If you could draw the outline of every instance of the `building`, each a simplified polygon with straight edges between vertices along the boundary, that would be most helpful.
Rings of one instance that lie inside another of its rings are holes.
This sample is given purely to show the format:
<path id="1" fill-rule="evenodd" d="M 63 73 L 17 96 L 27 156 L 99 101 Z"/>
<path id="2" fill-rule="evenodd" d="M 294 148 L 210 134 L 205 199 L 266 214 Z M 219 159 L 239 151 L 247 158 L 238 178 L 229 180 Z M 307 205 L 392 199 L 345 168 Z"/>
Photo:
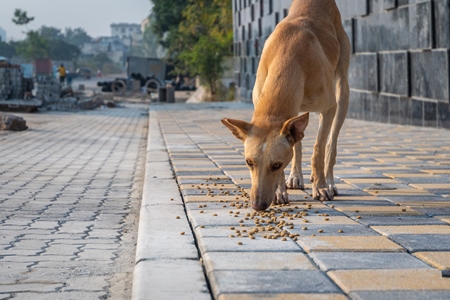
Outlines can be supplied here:
<path id="1" fill-rule="evenodd" d="M 111 37 L 114 37 L 121 38 L 124 42 L 131 39 L 134 41 L 137 40 L 142 40 L 142 33 L 141 26 L 140 24 L 126 23 L 114 23 L 110 25 L 111 31 Z"/>
<path id="2" fill-rule="evenodd" d="M 90 42 L 83 44 L 82 51 L 83 55 L 88 56 L 94 56 L 101 53 L 106 53 L 111 60 L 122 65 L 125 59 L 125 55 L 129 50 L 128 46 L 124 44 L 123 40 L 118 37 L 111 37 L 107 36 L 105 37 L 101 37 L 97 38 Z"/>
<path id="3" fill-rule="evenodd" d="M 351 92 L 348 116 L 371 121 L 412 125 L 450 128 L 450 0 L 397 1 L 385 0 L 335 0 L 341 12 L 343 24 L 352 44 L 352 53 L 349 77 Z M 292 0 L 233 0 L 235 77 L 237 88 L 237 100 L 250 102 L 258 64 L 264 42 L 276 26 L 287 14 Z"/>
<path id="4" fill-rule="evenodd" d="M 6 42 L 6 36 L 7 38 L 6 34 L 6 31 L 2 28 L 0 26 L 0 41 Z"/>

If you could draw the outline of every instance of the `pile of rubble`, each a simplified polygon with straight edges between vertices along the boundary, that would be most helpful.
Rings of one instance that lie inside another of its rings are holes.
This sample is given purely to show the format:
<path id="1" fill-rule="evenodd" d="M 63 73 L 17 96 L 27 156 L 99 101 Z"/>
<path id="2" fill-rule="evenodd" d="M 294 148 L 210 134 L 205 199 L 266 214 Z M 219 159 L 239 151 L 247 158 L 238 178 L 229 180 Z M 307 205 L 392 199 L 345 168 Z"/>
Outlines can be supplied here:
<path id="1" fill-rule="evenodd" d="M 16 65 L 12 65 L 7 63 L 0 63 L 0 100 L 18 99 L 22 99 L 24 94 L 23 75 L 20 66 Z"/>

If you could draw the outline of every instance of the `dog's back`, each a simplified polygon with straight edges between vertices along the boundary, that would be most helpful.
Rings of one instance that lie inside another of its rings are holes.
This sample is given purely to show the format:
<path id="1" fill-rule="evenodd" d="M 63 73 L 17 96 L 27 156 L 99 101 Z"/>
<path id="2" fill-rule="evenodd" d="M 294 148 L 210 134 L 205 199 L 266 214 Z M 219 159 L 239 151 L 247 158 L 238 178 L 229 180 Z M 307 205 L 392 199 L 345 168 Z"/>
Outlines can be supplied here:
<path id="1" fill-rule="evenodd" d="M 335 51 L 341 47 L 342 42 L 347 49 L 349 43 L 341 24 L 340 14 L 334 0 L 294 0 L 287 17 L 279 23 L 265 44 L 258 70 L 255 87 L 253 93 L 253 100 L 256 114 L 277 113 L 273 111 L 274 107 L 289 111 L 278 111 L 282 115 L 292 112 L 285 117 L 292 117 L 300 111 L 321 111 L 330 105 L 325 99 L 331 99 L 330 95 L 322 95 L 324 91 L 329 92 L 334 89 L 335 72 L 340 58 L 340 51 Z M 286 109 L 280 102 L 285 102 Z"/>

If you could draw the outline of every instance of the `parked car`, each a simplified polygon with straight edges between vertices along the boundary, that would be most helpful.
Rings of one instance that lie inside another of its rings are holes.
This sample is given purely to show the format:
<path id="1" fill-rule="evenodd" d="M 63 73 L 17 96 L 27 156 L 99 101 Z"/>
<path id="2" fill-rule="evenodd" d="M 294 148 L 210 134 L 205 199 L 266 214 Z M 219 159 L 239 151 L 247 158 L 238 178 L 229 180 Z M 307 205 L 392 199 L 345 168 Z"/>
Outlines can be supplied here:
<path id="1" fill-rule="evenodd" d="M 89 68 L 85 67 L 81 67 L 76 70 L 77 77 L 88 79 L 90 79 L 92 75 L 92 70 Z"/>

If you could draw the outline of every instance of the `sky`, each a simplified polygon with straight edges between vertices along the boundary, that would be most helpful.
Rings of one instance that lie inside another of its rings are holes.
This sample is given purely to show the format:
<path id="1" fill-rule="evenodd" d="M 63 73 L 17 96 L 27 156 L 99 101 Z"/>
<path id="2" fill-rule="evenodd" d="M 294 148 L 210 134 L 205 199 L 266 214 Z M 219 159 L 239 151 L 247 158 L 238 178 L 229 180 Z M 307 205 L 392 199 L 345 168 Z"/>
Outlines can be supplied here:
<path id="1" fill-rule="evenodd" d="M 7 41 L 24 39 L 25 35 L 21 32 L 26 29 L 14 24 L 12 20 L 16 8 L 27 11 L 27 15 L 35 18 L 32 22 L 27 25 L 28 30 L 36 30 L 43 25 L 55 27 L 63 30 L 67 27 L 76 28 L 83 27 L 91 37 L 107 36 L 111 35 L 110 24 L 115 23 L 140 23 L 149 15 L 151 7 L 151 0 L 0 0 L 0 27 L 6 31 Z"/>

